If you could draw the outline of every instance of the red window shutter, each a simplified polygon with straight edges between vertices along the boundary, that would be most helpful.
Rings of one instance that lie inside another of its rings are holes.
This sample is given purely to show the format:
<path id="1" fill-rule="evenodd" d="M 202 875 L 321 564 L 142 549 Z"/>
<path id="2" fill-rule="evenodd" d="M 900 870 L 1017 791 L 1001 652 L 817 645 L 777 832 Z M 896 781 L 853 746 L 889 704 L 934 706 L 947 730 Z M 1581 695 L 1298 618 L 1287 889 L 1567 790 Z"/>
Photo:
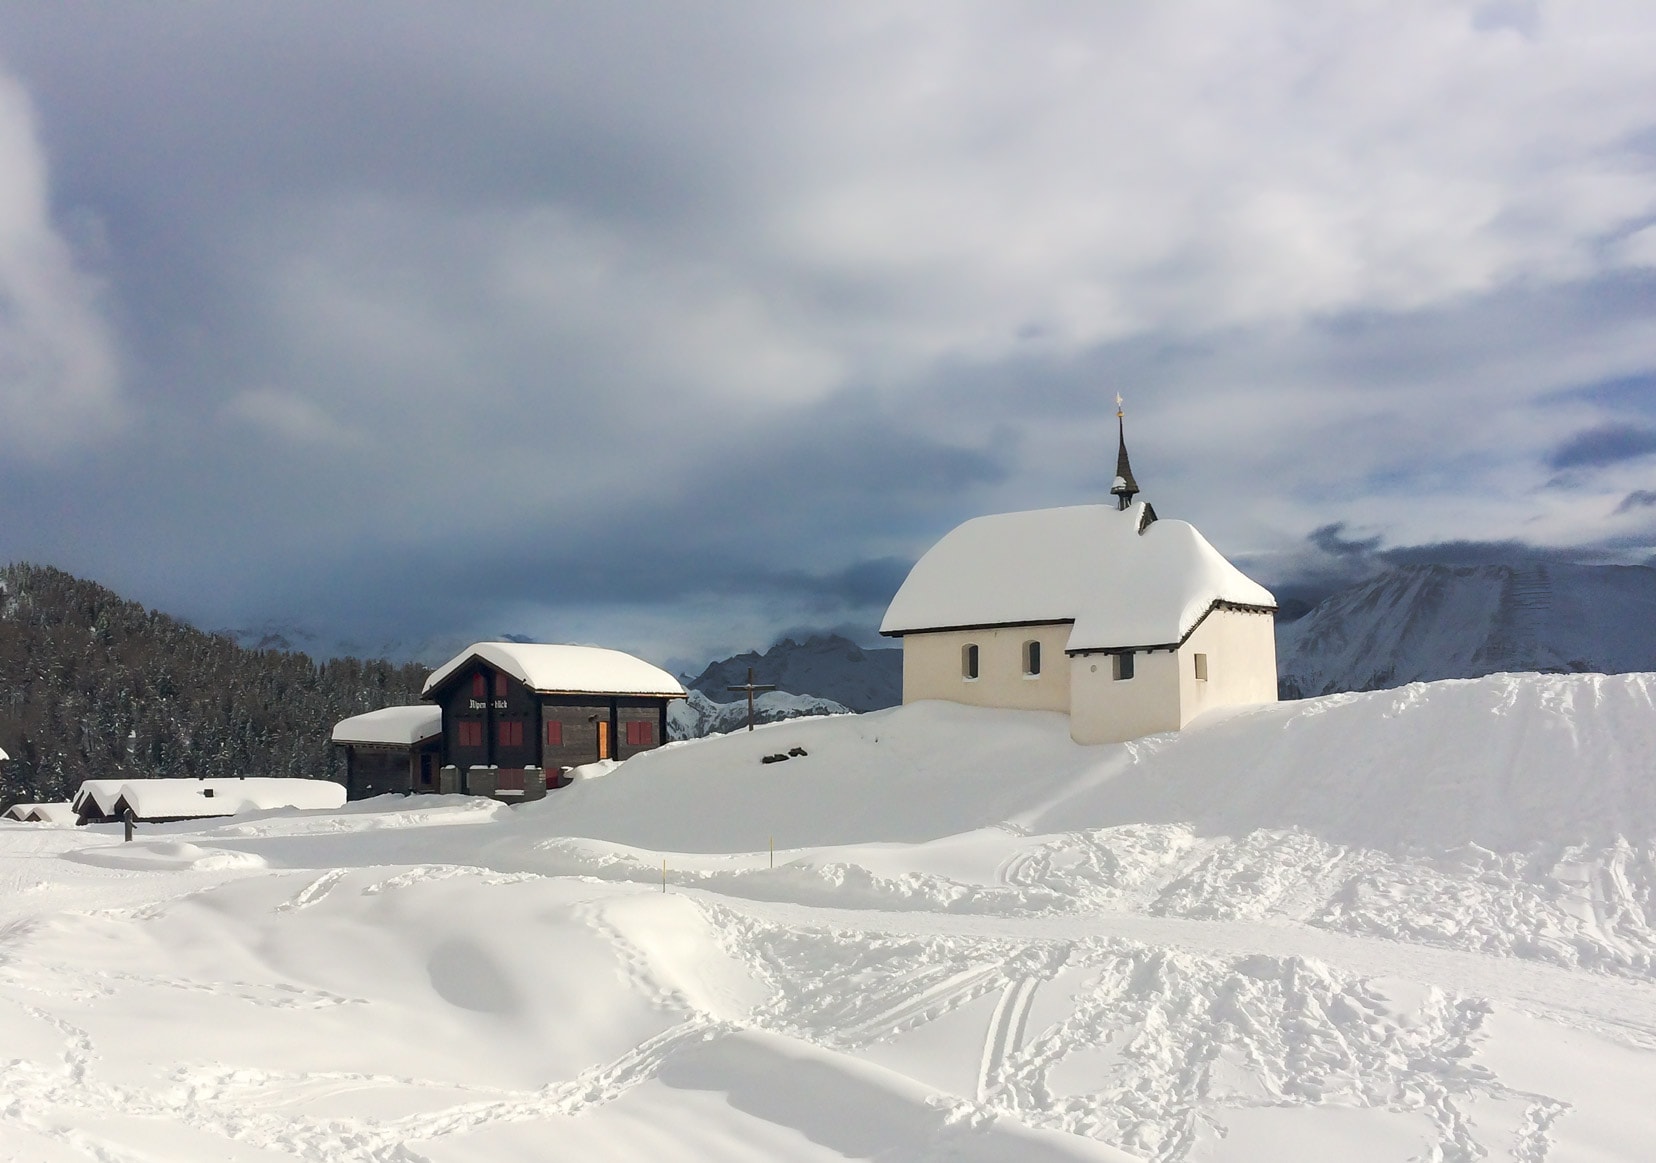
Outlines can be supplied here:
<path id="1" fill-rule="evenodd" d="M 473 675 L 472 684 L 472 697 L 476 699 L 483 699 L 486 694 L 486 684 L 484 675 L 480 672 Z"/>
<path id="2" fill-rule="evenodd" d="M 653 724 L 646 722 L 639 722 L 635 724 L 637 737 L 635 746 L 650 746 L 653 742 Z"/>
<path id="3" fill-rule="evenodd" d="M 512 722 L 512 737 L 511 746 L 521 748 L 524 743 L 524 724 L 520 719 Z"/>
<path id="4" fill-rule="evenodd" d="M 562 723 L 558 721 L 548 721 L 546 725 L 546 743 L 550 746 L 562 746 L 563 742 L 562 735 Z"/>
<path id="5" fill-rule="evenodd" d="M 493 677 L 494 681 L 494 697 L 498 699 L 504 699 L 507 695 L 507 680 L 504 672 L 496 672 Z"/>

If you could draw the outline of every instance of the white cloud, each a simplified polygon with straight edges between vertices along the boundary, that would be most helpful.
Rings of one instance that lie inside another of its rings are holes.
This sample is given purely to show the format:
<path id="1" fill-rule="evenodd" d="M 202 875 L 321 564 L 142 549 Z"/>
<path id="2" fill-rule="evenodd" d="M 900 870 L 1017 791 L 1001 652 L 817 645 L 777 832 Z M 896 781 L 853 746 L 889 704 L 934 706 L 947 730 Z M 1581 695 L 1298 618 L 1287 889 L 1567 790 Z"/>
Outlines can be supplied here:
<path id="1" fill-rule="evenodd" d="M 1641 229 L 1620 240 L 1615 249 L 1615 257 L 1626 266 L 1656 269 L 1656 223 Z"/>
<path id="2" fill-rule="evenodd" d="M 98 309 L 98 284 L 77 268 L 70 248 L 52 226 L 48 205 L 46 167 L 27 94 L 15 81 L 0 75 L 0 448 L 24 458 L 44 459 L 67 448 L 98 439 L 119 425 L 124 413 L 119 391 L 114 342 Z"/>
<path id="3" fill-rule="evenodd" d="M 224 415 L 232 421 L 247 424 L 263 432 L 295 444 L 342 448 L 359 442 L 359 437 L 336 420 L 316 402 L 294 393 L 272 389 L 254 389 L 240 392 L 224 406 Z"/>

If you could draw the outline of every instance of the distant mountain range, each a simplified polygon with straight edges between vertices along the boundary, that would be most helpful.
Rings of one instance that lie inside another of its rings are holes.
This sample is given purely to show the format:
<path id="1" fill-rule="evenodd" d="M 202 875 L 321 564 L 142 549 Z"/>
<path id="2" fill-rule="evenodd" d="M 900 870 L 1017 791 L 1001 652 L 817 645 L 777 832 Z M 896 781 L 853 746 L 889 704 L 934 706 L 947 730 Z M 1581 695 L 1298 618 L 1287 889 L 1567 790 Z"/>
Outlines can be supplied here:
<path id="1" fill-rule="evenodd" d="M 209 636 L 56 570 L 18 565 L 0 569 L 0 689 L 14 692 L 0 710 L 0 743 L 13 757 L 0 774 L 15 793 L 58 797 L 87 773 L 204 774 L 249 770 L 267 774 L 328 771 L 327 729 L 337 717 L 389 703 L 416 701 L 425 666 L 320 659 L 333 654 L 384 654 L 438 664 L 466 644 L 456 639 L 354 646 L 275 624 Z M 1512 671 L 1656 671 L 1656 568 L 1532 563 L 1399 566 L 1332 595 L 1300 618 L 1277 626 L 1280 690 L 1289 699 Z M 683 677 L 692 697 L 674 705 L 670 730 L 676 739 L 741 729 L 747 724 L 746 700 L 728 688 L 744 684 L 750 666 L 757 682 L 778 687 L 756 699 L 756 721 L 879 709 L 902 701 L 902 648 L 864 648 L 840 635 L 784 639 L 762 652 L 749 651 L 710 663 L 698 675 Z"/>
<path id="2" fill-rule="evenodd" d="M 1476 677 L 1504 671 L 1623 673 L 1656 669 L 1656 570 L 1649 567 L 1539 563 L 1520 565 L 1415 565 L 1396 568 L 1328 597 L 1302 618 L 1277 627 L 1279 684 L 1284 697 L 1294 698 L 1396 686 L 1413 681 Z"/>
<path id="3" fill-rule="evenodd" d="M 718 703 L 738 698 L 728 688 L 746 684 L 748 669 L 752 667 L 755 683 L 775 685 L 779 691 L 797 695 L 810 695 L 829 700 L 858 713 L 896 705 L 902 702 L 902 652 L 900 647 L 864 649 L 845 637 L 830 634 L 809 636 L 802 642 L 786 637 L 761 654 L 751 651 L 710 663 L 698 676 L 680 676 L 687 687 L 699 690 Z"/>

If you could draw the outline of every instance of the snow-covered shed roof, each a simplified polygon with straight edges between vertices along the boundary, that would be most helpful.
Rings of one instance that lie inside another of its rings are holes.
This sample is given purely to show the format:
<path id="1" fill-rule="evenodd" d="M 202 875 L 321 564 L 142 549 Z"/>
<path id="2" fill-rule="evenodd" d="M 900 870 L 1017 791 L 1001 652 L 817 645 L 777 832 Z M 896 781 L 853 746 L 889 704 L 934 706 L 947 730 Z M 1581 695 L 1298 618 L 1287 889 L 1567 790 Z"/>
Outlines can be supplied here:
<path id="1" fill-rule="evenodd" d="M 5 817 L 24 822 L 41 822 L 55 824 L 72 824 L 76 822 L 76 813 L 68 802 L 26 802 L 12 805 L 5 813 Z"/>
<path id="2" fill-rule="evenodd" d="M 679 698 L 686 696 L 683 686 L 666 671 L 624 652 L 591 646 L 486 642 L 473 644 L 431 674 L 421 692 L 428 695 L 475 657 L 513 676 L 538 693 L 631 695 Z"/>
<path id="3" fill-rule="evenodd" d="M 332 809 L 344 805 L 346 795 L 344 786 L 327 780 L 295 778 L 238 778 L 186 779 L 136 779 L 123 785 L 120 796 L 138 819 L 199 818 L 226 816 L 246 812 L 281 808 Z"/>
<path id="4" fill-rule="evenodd" d="M 71 802 L 74 809 L 79 813 L 83 811 L 88 799 L 100 814 L 107 815 L 111 813 L 116 802 L 119 798 L 121 789 L 130 779 L 89 779 L 83 781 L 73 796 Z"/>
<path id="5" fill-rule="evenodd" d="M 924 631 L 1073 621 L 1068 651 L 1165 646 L 1180 643 L 1216 603 L 1274 610 L 1275 597 L 1232 565 L 1187 521 L 1147 519 L 1143 502 L 1122 510 L 1106 505 L 1075 506 L 986 516 L 969 520 L 949 532 L 915 564 L 887 610 L 880 632 L 892 636 Z"/>
<path id="6" fill-rule="evenodd" d="M 334 743 L 412 745 L 441 734 L 442 728 L 442 709 L 432 704 L 387 707 L 341 720 L 333 727 L 332 738 Z"/>

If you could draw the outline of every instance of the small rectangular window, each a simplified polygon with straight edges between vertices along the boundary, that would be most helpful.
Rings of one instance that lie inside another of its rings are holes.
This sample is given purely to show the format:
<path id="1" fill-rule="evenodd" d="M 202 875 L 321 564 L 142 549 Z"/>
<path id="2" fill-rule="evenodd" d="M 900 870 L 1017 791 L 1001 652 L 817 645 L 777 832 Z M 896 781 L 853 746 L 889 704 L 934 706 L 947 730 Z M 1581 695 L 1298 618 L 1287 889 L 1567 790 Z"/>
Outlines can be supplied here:
<path id="1" fill-rule="evenodd" d="M 555 747 L 563 745 L 563 724 L 559 721 L 547 721 L 546 726 L 546 745 Z"/>
<path id="2" fill-rule="evenodd" d="M 493 683 L 494 697 L 497 699 L 503 699 L 507 697 L 507 676 L 502 672 L 495 672 L 493 676 Z"/>
<path id="3" fill-rule="evenodd" d="M 1206 653 L 1196 653 L 1194 656 L 1194 675 L 1196 680 L 1205 682 L 1208 678 L 1208 662 Z"/>
<path id="4" fill-rule="evenodd" d="M 458 744 L 462 747 L 476 748 L 483 745 L 483 732 L 482 723 L 477 720 L 463 720 L 458 725 Z"/>
<path id="5" fill-rule="evenodd" d="M 501 747 L 521 747 L 523 743 L 523 724 L 521 720 L 499 720 L 497 724 L 497 744 Z"/>
<path id="6" fill-rule="evenodd" d="M 1039 641 L 1032 640 L 1024 644 L 1024 673 L 1029 676 L 1038 676 L 1041 672 L 1041 645 Z"/>
<path id="7" fill-rule="evenodd" d="M 962 649 L 962 673 L 964 678 L 968 680 L 976 680 L 979 676 L 979 647 L 975 644 L 968 644 Z"/>
<path id="8" fill-rule="evenodd" d="M 1113 678 L 1118 681 L 1131 680 L 1134 676 L 1134 663 L 1135 655 L 1131 652 L 1113 654 Z"/>
<path id="9" fill-rule="evenodd" d="M 472 698 L 481 700 L 485 698 L 487 693 L 486 678 L 482 672 L 478 672 L 473 675 L 471 688 L 472 692 Z"/>
<path id="10" fill-rule="evenodd" d="M 628 745 L 638 747 L 653 745 L 653 724 L 646 722 L 634 721 L 626 723 L 626 741 Z"/>

